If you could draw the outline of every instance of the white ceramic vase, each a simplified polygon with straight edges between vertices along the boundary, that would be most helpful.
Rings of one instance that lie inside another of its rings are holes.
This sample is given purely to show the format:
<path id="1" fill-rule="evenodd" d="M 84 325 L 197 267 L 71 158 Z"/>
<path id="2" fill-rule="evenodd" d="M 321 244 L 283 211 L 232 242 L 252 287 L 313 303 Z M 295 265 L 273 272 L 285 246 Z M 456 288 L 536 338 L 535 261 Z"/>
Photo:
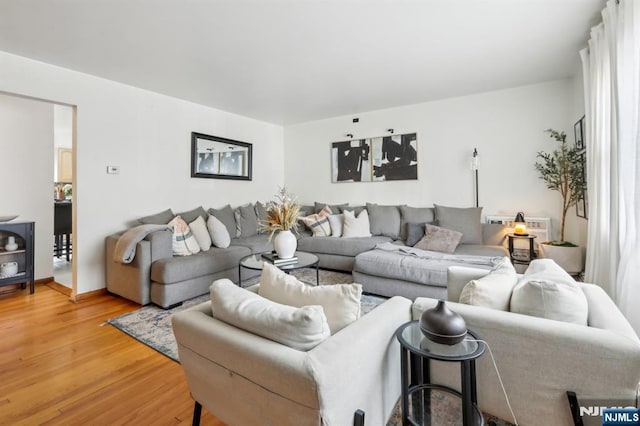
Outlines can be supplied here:
<path id="1" fill-rule="evenodd" d="M 284 259 L 290 258 L 294 256 L 297 246 L 297 237 L 289 230 L 284 231 L 280 231 L 275 237 L 273 242 L 274 248 L 279 258 Z"/>
<path id="2" fill-rule="evenodd" d="M 17 249 L 18 248 L 18 244 L 15 241 L 15 237 L 9 235 L 7 244 L 5 246 L 5 250 L 8 251 L 13 251 Z"/>

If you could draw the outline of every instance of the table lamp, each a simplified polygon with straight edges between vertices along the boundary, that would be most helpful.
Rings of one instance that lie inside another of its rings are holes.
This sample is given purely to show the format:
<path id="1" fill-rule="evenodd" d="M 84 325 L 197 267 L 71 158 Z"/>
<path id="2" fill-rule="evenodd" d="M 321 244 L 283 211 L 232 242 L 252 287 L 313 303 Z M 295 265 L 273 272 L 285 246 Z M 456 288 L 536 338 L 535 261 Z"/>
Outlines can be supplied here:
<path id="1" fill-rule="evenodd" d="M 526 224 L 524 217 L 523 212 L 518 212 L 515 218 L 514 223 L 514 234 L 517 235 L 522 236 L 526 236 L 528 235 L 527 231 Z"/>

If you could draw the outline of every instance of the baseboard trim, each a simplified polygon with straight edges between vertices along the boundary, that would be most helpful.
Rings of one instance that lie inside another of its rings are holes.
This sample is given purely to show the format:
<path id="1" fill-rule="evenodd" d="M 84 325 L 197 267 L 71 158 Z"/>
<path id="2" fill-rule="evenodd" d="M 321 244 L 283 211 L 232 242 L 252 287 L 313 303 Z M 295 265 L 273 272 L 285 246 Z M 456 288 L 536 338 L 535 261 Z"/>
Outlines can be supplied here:
<path id="1" fill-rule="evenodd" d="M 84 293 L 78 294 L 71 298 L 73 301 L 78 302 L 86 300 L 94 297 L 107 295 L 107 291 L 106 288 L 102 288 L 104 289 L 100 289 Z"/>
<path id="2" fill-rule="evenodd" d="M 72 292 L 72 289 L 56 282 L 54 281 L 52 276 L 52 278 L 46 284 L 48 287 L 59 292 L 66 296 L 70 297 Z"/>

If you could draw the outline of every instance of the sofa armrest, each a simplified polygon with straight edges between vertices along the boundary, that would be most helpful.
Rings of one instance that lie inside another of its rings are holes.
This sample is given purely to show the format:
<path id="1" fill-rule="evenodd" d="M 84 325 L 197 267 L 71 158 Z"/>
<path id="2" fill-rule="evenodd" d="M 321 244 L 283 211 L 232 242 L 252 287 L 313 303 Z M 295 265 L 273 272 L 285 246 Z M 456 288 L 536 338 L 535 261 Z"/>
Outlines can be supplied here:
<path id="1" fill-rule="evenodd" d="M 448 302 L 449 307 L 464 317 L 468 328 L 475 332 L 490 345 L 519 424 L 573 424 L 566 398 L 566 390 L 575 391 L 579 399 L 592 398 L 602 399 L 623 398 L 634 399 L 640 378 L 640 341 L 619 332 L 619 325 L 612 329 L 590 327 L 479 307 Z M 508 420 L 510 416 L 490 357 L 487 353 L 477 361 L 478 398 L 481 409 Z M 459 369 L 451 370 L 450 365 L 434 371 L 436 379 L 459 387 Z M 414 302 L 413 315 L 417 319 L 424 310 L 436 306 L 437 300 L 420 298 Z"/>
<path id="2" fill-rule="evenodd" d="M 457 266 L 452 266 L 447 269 L 447 300 L 456 302 L 460 299 L 460 295 L 464 287 L 469 281 L 480 278 L 488 274 L 491 271 L 483 269 Z"/>
<path id="3" fill-rule="evenodd" d="M 151 264 L 157 260 L 172 257 L 171 235 L 170 231 L 158 231 L 150 233 L 144 240 L 137 243 L 135 257 L 131 263 L 125 264 L 115 261 L 113 255 L 117 241 L 121 234 L 109 235 L 105 240 L 105 280 L 108 291 L 144 305 L 150 303 L 150 287 L 151 283 L 150 274 Z"/>

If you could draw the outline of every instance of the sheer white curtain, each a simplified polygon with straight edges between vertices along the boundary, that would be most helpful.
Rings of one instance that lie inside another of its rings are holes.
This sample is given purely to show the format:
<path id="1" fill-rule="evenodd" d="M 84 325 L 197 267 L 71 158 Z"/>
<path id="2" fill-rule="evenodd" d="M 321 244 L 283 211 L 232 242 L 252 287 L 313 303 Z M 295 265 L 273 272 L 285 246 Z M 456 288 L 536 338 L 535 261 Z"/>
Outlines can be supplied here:
<path id="1" fill-rule="evenodd" d="M 585 280 L 600 284 L 612 297 L 638 333 L 640 332 L 640 237 L 640 6 L 638 0 L 609 0 L 602 13 L 603 23 L 592 29 L 588 48 L 581 52 L 585 84 L 588 192 L 589 208 L 588 241 Z"/>

